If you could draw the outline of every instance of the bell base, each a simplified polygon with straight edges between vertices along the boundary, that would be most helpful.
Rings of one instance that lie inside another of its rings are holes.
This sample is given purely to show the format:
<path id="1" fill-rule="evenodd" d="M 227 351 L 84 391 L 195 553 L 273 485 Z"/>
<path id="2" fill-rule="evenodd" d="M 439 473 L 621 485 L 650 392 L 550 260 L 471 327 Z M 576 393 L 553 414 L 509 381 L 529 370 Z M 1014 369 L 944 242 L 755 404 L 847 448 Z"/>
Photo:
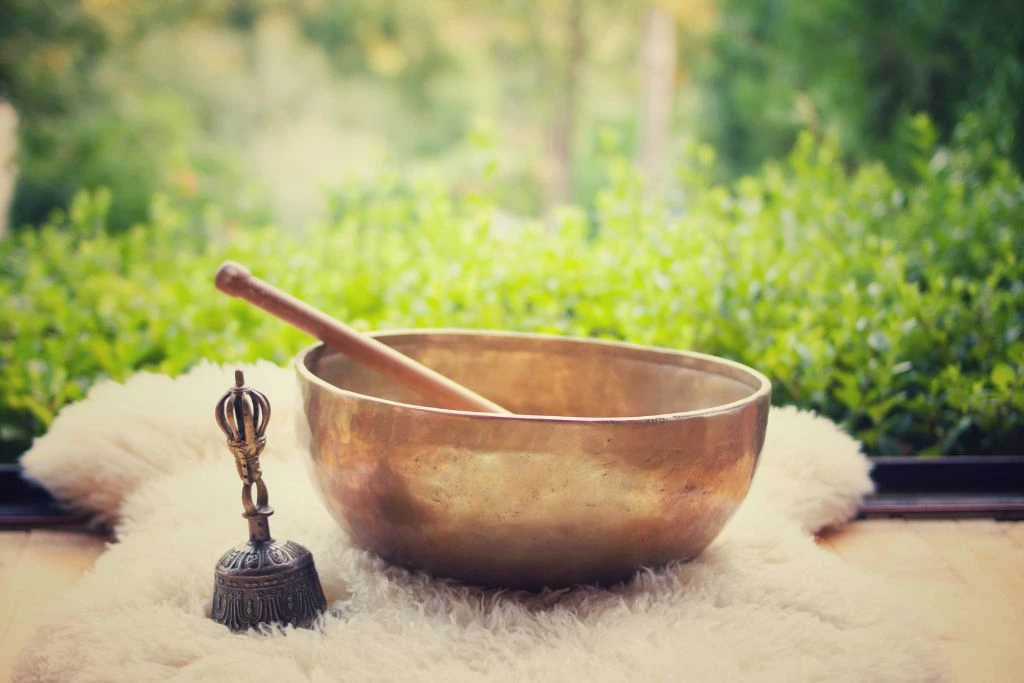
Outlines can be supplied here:
<path id="1" fill-rule="evenodd" d="M 241 631 L 266 625 L 289 626 L 311 628 L 327 606 L 326 601 L 312 556 L 304 547 L 291 541 L 272 540 L 265 542 L 251 542 L 229 551 L 222 556 L 215 569 L 215 587 L 210 618 L 234 631 Z"/>

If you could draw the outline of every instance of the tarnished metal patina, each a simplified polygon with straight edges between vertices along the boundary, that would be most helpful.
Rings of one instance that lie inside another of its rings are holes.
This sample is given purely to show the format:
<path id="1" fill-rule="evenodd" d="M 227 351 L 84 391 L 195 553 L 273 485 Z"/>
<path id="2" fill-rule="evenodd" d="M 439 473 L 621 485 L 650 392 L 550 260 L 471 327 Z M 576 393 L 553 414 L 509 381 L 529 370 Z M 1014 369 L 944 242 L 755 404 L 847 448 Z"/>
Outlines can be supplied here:
<path id="1" fill-rule="evenodd" d="M 259 457 L 266 444 L 265 433 L 270 416 L 270 404 L 263 394 L 245 386 L 243 373 L 235 371 L 236 385 L 221 398 L 214 411 L 217 423 L 227 436 L 227 444 L 235 459 L 237 471 L 243 483 L 242 491 L 243 515 L 248 521 L 250 541 L 226 552 L 217 563 L 211 618 L 237 632 L 265 624 L 292 625 L 309 628 L 326 608 L 326 602 L 312 556 L 306 548 L 292 541 L 272 539 L 267 518 L 274 512 L 268 503 L 268 490 L 262 478 Z"/>
<path id="2" fill-rule="evenodd" d="M 423 405 L 420 397 L 319 343 L 306 349 L 295 359 L 306 415 L 300 430 L 310 442 L 313 476 L 330 511 L 357 544 L 399 565 L 482 585 L 532 589 L 628 579 L 637 569 L 695 557 L 712 541 L 746 496 L 764 440 L 770 400 L 770 381 L 744 365 L 706 355 L 619 343 L 535 335 L 441 330 L 377 333 L 375 338 L 517 413 L 513 415 L 473 413 Z"/>

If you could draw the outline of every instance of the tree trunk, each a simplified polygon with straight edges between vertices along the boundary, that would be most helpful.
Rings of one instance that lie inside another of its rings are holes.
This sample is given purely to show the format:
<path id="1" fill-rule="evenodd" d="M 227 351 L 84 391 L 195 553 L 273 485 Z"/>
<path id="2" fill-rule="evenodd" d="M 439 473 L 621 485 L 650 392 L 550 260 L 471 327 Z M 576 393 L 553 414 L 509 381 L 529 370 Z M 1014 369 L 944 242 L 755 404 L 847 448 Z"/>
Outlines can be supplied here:
<path id="1" fill-rule="evenodd" d="M 15 159 L 17 144 L 18 117 L 13 107 L 7 102 L 0 100 L 0 240 L 7 235 L 11 203 L 13 199 L 17 170 Z"/>
<path id="2" fill-rule="evenodd" d="M 579 74 L 584 56 L 585 48 L 582 20 L 583 0 L 568 0 L 568 8 L 565 25 L 567 44 L 561 85 L 557 100 L 556 110 L 549 137 L 550 176 L 546 184 L 545 209 L 549 210 L 560 204 L 571 201 L 573 194 L 572 169 L 573 146 L 579 85 Z"/>
<path id="3" fill-rule="evenodd" d="M 640 109 L 638 159 L 641 168 L 647 177 L 649 190 L 654 193 L 663 190 L 667 183 L 670 157 L 669 145 L 676 70 L 676 25 L 674 16 L 664 8 L 654 5 L 648 12 L 642 51 L 643 73 L 643 92 Z"/>

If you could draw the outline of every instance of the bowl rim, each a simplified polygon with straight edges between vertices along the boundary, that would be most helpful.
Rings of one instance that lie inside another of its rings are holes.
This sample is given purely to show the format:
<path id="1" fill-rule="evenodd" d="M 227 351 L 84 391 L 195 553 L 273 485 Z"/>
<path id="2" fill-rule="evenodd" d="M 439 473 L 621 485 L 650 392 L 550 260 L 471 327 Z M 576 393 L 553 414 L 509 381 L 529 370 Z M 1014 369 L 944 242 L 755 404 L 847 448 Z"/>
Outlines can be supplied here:
<path id="1" fill-rule="evenodd" d="M 694 410 L 650 415 L 619 417 L 576 417 L 570 416 L 490 413 L 443 408 L 406 403 L 359 393 L 338 387 L 318 376 L 307 367 L 306 360 L 315 352 L 328 345 L 318 340 L 297 352 L 292 362 L 300 378 L 331 393 L 355 399 L 415 412 L 500 420 L 553 423 L 608 423 L 651 424 L 728 413 L 765 398 L 770 404 L 771 382 L 765 375 L 747 365 L 711 354 L 609 340 L 540 333 L 452 328 L 405 328 L 373 331 L 366 334 L 378 340 L 413 335 L 500 337 L 539 340 L 569 341 L 608 349 L 623 349 L 645 352 L 656 352 L 685 357 L 734 370 L 746 375 L 757 383 L 750 394 L 730 403 Z"/>

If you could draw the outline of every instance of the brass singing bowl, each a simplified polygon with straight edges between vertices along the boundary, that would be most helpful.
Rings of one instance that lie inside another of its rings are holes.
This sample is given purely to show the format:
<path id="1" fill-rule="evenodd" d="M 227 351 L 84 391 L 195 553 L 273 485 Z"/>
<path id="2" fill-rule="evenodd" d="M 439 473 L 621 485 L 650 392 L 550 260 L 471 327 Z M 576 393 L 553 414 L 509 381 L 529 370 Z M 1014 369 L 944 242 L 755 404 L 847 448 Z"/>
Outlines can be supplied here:
<path id="1" fill-rule="evenodd" d="M 738 363 L 707 355 L 620 343 L 529 334 L 438 330 L 376 333 L 379 340 L 517 413 L 509 415 L 464 412 L 425 405 L 421 398 L 320 343 L 306 349 L 295 359 L 304 405 L 313 476 L 327 506 L 355 544 L 401 566 L 480 585 L 530 589 L 627 580 L 637 569 L 695 557 L 715 538 L 746 496 L 764 440 L 771 386 L 763 375 Z"/>

